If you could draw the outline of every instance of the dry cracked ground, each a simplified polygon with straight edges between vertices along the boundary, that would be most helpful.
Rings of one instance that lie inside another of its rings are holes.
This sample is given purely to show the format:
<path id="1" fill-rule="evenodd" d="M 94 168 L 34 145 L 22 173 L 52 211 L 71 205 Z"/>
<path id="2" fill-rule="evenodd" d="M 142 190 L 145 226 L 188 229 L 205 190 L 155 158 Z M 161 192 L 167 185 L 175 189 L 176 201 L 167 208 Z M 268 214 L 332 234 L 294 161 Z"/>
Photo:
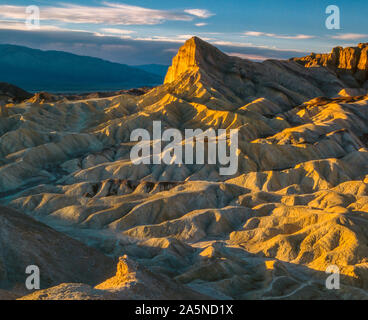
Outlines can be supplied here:
<path id="1" fill-rule="evenodd" d="M 259 63 L 228 56 L 199 38 L 192 38 L 181 48 L 169 70 L 164 84 L 142 95 L 122 94 L 110 97 L 78 100 L 52 99 L 46 95 L 40 95 L 3 107 L 0 124 L 0 238 L 0 299 L 51 299 L 368 299 L 368 68 L 368 43 L 349 48 L 335 48 L 331 53 L 284 61 L 270 60 Z M 220 176 L 218 165 L 133 165 L 130 159 L 130 133 L 137 128 L 151 129 L 154 120 L 161 120 L 164 128 L 191 129 L 239 129 L 239 162 L 237 175 Z M 25 267 L 31 264 L 40 266 L 42 290 L 27 294 L 24 290 Z M 341 272 L 341 290 L 328 290 L 325 286 L 328 265 L 337 265 Z"/>

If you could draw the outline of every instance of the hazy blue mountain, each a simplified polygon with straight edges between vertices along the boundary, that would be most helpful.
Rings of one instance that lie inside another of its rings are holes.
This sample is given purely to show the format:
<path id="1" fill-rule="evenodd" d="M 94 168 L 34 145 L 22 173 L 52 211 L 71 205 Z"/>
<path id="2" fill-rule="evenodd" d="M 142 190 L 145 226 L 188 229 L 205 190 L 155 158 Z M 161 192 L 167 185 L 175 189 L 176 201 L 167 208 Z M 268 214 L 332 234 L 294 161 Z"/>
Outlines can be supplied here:
<path id="1" fill-rule="evenodd" d="M 15 45 L 0 45 L 0 81 L 14 84 L 23 88 L 29 91 L 50 91 L 59 92 L 116 90 L 133 88 L 147 86 L 155 86 L 162 83 L 162 77 L 156 74 L 148 72 L 140 68 L 135 68 L 127 65 L 110 62 L 102 59 L 85 56 L 81 56 L 59 51 L 43 51 Z"/>
<path id="2" fill-rule="evenodd" d="M 145 65 L 137 65 L 133 67 L 135 67 L 145 71 L 151 73 L 158 75 L 161 77 L 162 77 L 162 81 L 163 81 L 165 77 L 169 67 L 169 65 L 151 64 L 147 64 Z"/>

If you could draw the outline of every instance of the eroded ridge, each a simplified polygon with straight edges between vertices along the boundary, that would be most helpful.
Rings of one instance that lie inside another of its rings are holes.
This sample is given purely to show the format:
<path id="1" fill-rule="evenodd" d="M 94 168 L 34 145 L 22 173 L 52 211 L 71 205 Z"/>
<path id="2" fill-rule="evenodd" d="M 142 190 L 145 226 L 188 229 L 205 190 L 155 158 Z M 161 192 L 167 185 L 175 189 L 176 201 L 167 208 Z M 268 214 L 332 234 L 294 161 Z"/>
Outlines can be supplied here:
<path id="1" fill-rule="evenodd" d="M 2 199 L 6 204 L 115 257 L 126 254 L 133 260 L 156 274 L 208 297 L 237 299 L 352 298 L 366 298 L 368 285 L 368 218 L 367 176 L 368 172 L 368 102 L 366 78 L 359 76 L 368 69 L 364 61 L 366 46 L 360 45 L 360 59 L 346 53 L 356 49 L 336 49 L 331 56 L 314 56 L 288 61 L 269 60 L 259 63 L 228 56 L 199 38 L 191 38 L 180 50 L 167 74 L 165 83 L 140 96 L 125 94 L 111 97 L 47 102 L 36 100 L 6 105 L 7 115 L 0 118 L 0 190 Z M 132 165 L 129 154 L 131 148 L 130 133 L 137 128 L 152 130 L 153 121 L 161 121 L 165 128 L 190 129 L 239 129 L 239 169 L 236 175 L 229 177 L 219 175 L 219 165 Z M 326 269 L 331 264 L 339 266 L 342 276 L 342 290 L 330 293 L 325 287 Z M 97 294 L 92 287 L 73 286 L 78 298 L 81 291 Z M 70 284 L 45 294 L 53 297 L 71 289 Z M 342 60 L 354 70 L 348 77 L 341 69 Z"/>

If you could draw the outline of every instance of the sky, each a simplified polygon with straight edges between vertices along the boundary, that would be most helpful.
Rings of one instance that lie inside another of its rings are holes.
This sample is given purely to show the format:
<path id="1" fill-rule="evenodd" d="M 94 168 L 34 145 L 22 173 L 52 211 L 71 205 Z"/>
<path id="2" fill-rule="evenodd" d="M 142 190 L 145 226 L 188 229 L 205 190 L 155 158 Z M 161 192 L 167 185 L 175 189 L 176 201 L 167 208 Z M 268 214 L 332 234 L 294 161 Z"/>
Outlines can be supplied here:
<path id="1" fill-rule="evenodd" d="M 328 52 L 335 46 L 353 46 L 360 42 L 368 42 L 368 1 L 364 0 L 277 0 L 97 0 L 57 1 L 51 0 L 0 0 L 0 43 L 15 44 L 43 50 L 60 50 L 82 55 L 87 55 L 130 65 L 153 64 L 170 64 L 179 47 L 192 36 L 197 36 L 213 44 L 228 54 L 259 61 L 271 58 L 280 59 L 306 55 L 312 52 Z M 336 5 L 340 11 L 340 29 L 327 29 L 325 22 L 330 15 L 325 12 L 329 5 Z M 38 29 L 35 25 L 27 26 L 26 19 L 32 17 L 25 11 L 28 6 L 37 6 L 40 11 L 40 24 Z"/>

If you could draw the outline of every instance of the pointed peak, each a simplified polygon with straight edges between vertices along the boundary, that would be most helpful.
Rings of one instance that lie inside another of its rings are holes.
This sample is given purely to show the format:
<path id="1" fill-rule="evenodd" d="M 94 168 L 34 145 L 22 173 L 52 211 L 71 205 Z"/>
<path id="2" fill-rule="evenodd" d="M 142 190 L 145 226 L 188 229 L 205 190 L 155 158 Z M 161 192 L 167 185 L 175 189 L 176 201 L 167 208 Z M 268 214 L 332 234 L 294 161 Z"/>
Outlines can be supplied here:
<path id="1" fill-rule="evenodd" d="M 211 52 L 215 52 L 218 54 L 223 54 L 218 48 L 196 36 L 193 36 L 193 37 L 187 40 L 184 44 L 179 50 L 179 54 L 181 49 L 185 50 L 183 49 L 194 47 L 196 51 L 194 53 L 208 54 Z"/>
<path id="2" fill-rule="evenodd" d="M 190 38 L 185 42 L 191 42 L 202 41 L 204 40 L 202 40 L 198 37 L 196 36 L 194 36 Z"/>
<path id="3" fill-rule="evenodd" d="M 177 79 L 180 75 L 195 68 L 204 68 L 208 59 L 215 58 L 214 61 L 222 59 L 227 56 L 214 46 L 203 40 L 198 37 L 194 36 L 186 41 L 183 46 L 179 49 L 178 53 L 173 59 L 172 65 L 169 69 L 165 79 L 165 83 L 170 83 Z"/>
<path id="4" fill-rule="evenodd" d="M 188 39 L 185 43 L 185 45 L 190 44 L 208 44 L 205 41 L 200 38 L 196 36 L 191 37 L 193 38 Z"/>

